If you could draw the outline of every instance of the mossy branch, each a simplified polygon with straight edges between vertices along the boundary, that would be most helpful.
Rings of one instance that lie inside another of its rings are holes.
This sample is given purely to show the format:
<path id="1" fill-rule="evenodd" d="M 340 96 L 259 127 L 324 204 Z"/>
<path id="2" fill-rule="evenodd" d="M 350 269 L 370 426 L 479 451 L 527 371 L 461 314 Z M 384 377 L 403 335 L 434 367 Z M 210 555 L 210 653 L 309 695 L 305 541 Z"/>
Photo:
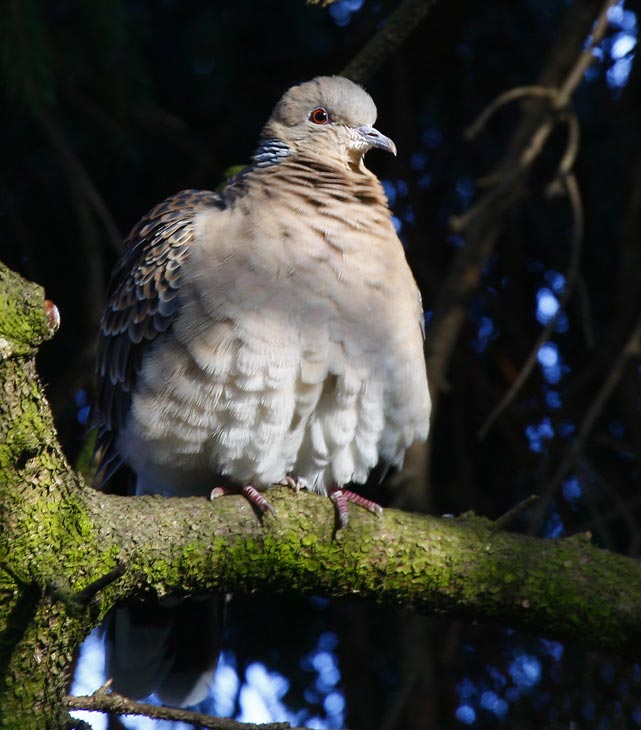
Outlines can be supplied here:
<path id="1" fill-rule="evenodd" d="M 321 497 L 281 487 L 269 492 L 276 514 L 259 517 L 242 497 L 207 499 L 126 498 L 94 492 L 73 473 L 60 451 L 50 413 L 35 372 L 35 348 L 53 331 L 42 291 L 0 267 L 0 277 L 4 283 L 0 305 L 0 332 L 8 343 L 0 360 L 0 668 L 0 727 L 62 727 L 67 717 L 65 695 L 75 652 L 84 637 L 117 601 L 129 596 L 183 594 L 195 591 L 263 591 L 356 598 L 408 607 L 421 612 L 496 622 L 570 642 L 632 656 L 641 644 L 641 566 L 639 562 L 595 548 L 584 535 L 561 540 L 542 540 L 503 531 L 492 521 L 469 514 L 453 519 L 420 516 L 389 509 L 379 518 L 352 506 L 348 528 L 335 532 L 333 504 Z"/>
<path id="2" fill-rule="evenodd" d="M 320 594 L 334 598 L 351 597 L 408 607 L 421 612 L 492 621 L 591 647 L 634 656 L 641 645 L 641 565 L 636 561 L 595 548 L 584 534 L 561 540 L 541 539 L 495 530 L 493 521 L 470 514 L 454 519 L 421 516 L 389 509 L 379 518 L 353 507 L 348 527 L 335 533 L 333 508 L 328 499 L 279 487 L 269 493 L 277 515 L 258 519 L 252 507 L 239 497 L 228 497 L 212 503 L 195 498 L 181 500 L 152 497 L 129 499 L 88 492 L 83 500 L 103 544 L 129 568 L 124 578 L 111 588 L 118 596 L 150 590 L 158 595 L 196 591 L 261 590 L 288 594 Z"/>

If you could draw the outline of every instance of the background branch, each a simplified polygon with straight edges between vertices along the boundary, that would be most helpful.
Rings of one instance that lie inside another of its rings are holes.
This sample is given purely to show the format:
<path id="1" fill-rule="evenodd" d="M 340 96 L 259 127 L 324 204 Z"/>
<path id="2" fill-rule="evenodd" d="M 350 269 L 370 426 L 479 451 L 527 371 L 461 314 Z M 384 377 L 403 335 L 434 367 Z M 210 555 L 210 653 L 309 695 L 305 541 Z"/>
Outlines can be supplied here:
<path id="1" fill-rule="evenodd" d="M 571 174 L 566 174 L 558 181 L 562 186 L 571 206 L 573 221 L 573 231 L 571 243 L 571 257 L 566 276 L 566 282 L 564 290 L 559 299 L 557 311 L 545 326 L 531 350 L 529 355 L 515 380 L 489 415 L 479 431 L 478 438 L 483 439 L 496 419 L 514 399 L 523 386 L 535 366 L 540 347 L 550 338 L 563 312 L 572 291 L 579 272 L 580 256 L 583 237 L 583 212 L 579 188 L 575 176 Z"/>
<path id="2" fill-rule="evenodd" d="M 397 52 L 400 46 L 425 17 L 430 9 L 435 4 L 437 0 L 403 0 L 399 6 L 389 17 L 379 30 L 341 72 L 341 74 L 357 83 L 362 84 L 369 80 L 384 63 Z"/>
<path id="3" fill-rule="evenodd" d="M 641 354 L 641 319 L 635 325 L 625 344 L 587 412 L 583 418 L 575 439 L 561 463 L 546 486 L 534 511 L 530 523 L 530 534 L 535 532 L 549 504 L 563 481 L 579 458 L 596 421 L 600 416 L 614 389 L 620 381 L 631 358 L 638 358 Z"/>
<path id="4" fill-rule="evenodd" d="M 303 728 L 295 727 L 287 722 L 263 723 L 259 724 L 238 722 L 230 719 L 214 717 L 204 713 L 183 709 L 160 706 L 134 701 L 116 693 L 97 692 L 88 696 L 68 696 L 66 700 L 69 710 L 80 710 L 95 711 L 123 715 L 141 715 L 154 719 L 188 723 L 213 730 L 306 730 Z"/>
<path id="5" fill-rule="evenodd" d="M 506 152 L 491 179 L 495 182 L 466 213 L 452 221 L 453 229 L 465 235 L 465 244 L 457 256 L 443 285 L 428 332 L 426 343 L 426 354 L 432 386 L 433 414 L 437 412 L 439 393 L 447 387 L 446 372 L 467 315 L 467 304 L 480 283 L 484 266 L 493 249 L 504 224 L 506 214 L 519 200 L 523 194 L 529 168 L 540 153 L 554 126 L 556 117 L 549 114 L 549 99 L 537 103 L 532 99 L 524 109 L 524 117 L 513 135 Z M 593 60 L 592 50 L 607 28 L 607 12 L 614 0 L 605 3 L 597 5 L 594 1 L 573 3 L 568 9 L 567 21 L 550 53 L 550 58 L 534 87 L 549 87 L 557 91 L 555 106 L 560 110 L 567 105 L 586 68 Z M 585 37 L 592 32 L 589 46 L 584 51 Z M 574 62 L 568 69 L 567 64 L 570 54 L 574 54 Z"/>

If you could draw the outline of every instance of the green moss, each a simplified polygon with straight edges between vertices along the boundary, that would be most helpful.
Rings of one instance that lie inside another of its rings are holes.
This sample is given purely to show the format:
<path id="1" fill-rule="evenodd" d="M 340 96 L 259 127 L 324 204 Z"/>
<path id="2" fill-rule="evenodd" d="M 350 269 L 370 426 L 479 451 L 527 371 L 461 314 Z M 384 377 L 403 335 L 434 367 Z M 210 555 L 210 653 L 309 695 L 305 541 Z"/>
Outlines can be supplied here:
<path id="1" fill-rule="evenodd" d="M 34 284 L 26 282 L 18 275 L 0 263 L 0 359 L 27 354 L 52 335 L 45 313 L 44 306 L 45 297 L 42 288 Z"/>

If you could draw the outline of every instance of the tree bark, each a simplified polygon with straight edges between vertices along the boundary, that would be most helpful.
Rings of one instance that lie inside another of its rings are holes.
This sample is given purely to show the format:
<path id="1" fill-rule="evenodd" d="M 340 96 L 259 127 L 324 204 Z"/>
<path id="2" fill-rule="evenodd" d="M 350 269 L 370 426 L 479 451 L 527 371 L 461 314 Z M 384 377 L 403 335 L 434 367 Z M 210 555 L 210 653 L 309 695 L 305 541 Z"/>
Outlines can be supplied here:
<path id="1" fill-rule="evenodd" d="M 68 720 L 65 698 L 74 655 L 83 639 L 123 597 L 240 590 L 350 597 L 408 607 L 420 612 L 497 622 L 565 641 L 634 657 L 641 645 L 641 566 L 639 562 L 595 548 L 584 534 L 561 540 L 538 539 L 504 531 L 505 521 L 495 522 L 469 514 L 453 519 L 420 516 L 389 509 L 379 518 L 354 507 L 348 528 L 335 531 L 333 507 L 329 500 L 283 488 L 272 489 L 269 499 L 278 514 L 259 517 L 241 496 L 210 501 L 202 499 L 130 498 L 101 494 L 85 486 L 66 461 L 57 441 L 52 418 L 35 370 L 34 356 L 39 345 L 53 333 L 40 288 L 23 280 L 0 265 L 0 675 L 0 727 L 58 728 Z"/>

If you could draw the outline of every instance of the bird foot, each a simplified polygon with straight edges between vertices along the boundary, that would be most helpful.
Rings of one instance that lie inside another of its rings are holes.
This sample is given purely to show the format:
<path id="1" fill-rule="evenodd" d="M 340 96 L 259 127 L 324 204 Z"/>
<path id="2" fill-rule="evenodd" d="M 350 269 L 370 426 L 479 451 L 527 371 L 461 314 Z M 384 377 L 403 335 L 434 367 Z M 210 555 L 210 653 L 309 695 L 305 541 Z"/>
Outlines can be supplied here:
<path id="1" fill-rule="evenodd" d="M 329 496 L 335 506 L 340 528 L 344 528 L 348 523 L 349 519 L 348 507 L 348 503 L 351 502 L 369 511 L 378 516 L 382 515 L 383 510 L 380 505 L 350 490 L 334 487 L 329 490 Z"/>
<path id="2" fill-rule="evenodd" d="M 210 494 L 210 501 L 223 496 L 233 494 L 240 494 L 246 498 L 249 503 L 263 514 L 267 512 L 275 514 L 275 510 L 272 506 L 262 495 L 256 488 L 251 485 L 246 485 L 242 487 L 219 486 L 213 489 Z"/>
<path id="3" fill-rule="evenodd" d="M 280 480 L 279 480 L 278 484 L 292 488 L 297 494 L 303 489 L 308 489 L 308 484 L 306 480 L 292 475 L 287 475 Z"/>

